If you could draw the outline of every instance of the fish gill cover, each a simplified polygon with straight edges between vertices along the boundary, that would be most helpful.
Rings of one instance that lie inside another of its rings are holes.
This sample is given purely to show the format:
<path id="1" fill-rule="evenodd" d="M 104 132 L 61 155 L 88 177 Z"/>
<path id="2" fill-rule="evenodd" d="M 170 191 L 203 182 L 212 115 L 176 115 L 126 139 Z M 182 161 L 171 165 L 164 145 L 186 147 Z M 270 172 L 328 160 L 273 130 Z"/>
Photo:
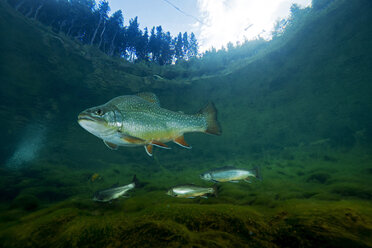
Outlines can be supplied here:
<path id="1" fill-rule="evenodd" d="M 106 55 L 96 48 L 72 39 L 67 35 L 24 15 L 30 11 L 25 4 L 21 12 L 2 0 L 0 0 L 0 125 L 2 132 L 0 151 L 0 242 L 3 247 L 273 247 L 372 247 L 371 166 L 372 125 L 371 48 L 372 29 L 367 25 L 372 19 L 371 2 L 366 0 L 351 1 L 313 1 L 314 8 L 301 9 L 287 28 L 270 42 L 258 40 L 228 50 L 210 51 L 201 58 L 167 66 L 130 62 Z M 78 125 L 76 117 L 84 109 L 102 104 L 119 95 L 130 95 L 149 90 L 157 95 L 163 108 L 188 114 L 196 112 L 209 101 L 214 101 L 223 131 L 221 137 L 186 133 L 185 138 L 192 149 L 187 149 L 171 144 L 172 151 L 157 149 L 153 157 L 148 157 L 140 146 L 112 151 Z M 177 185 L 192 184 L 208 188 L 214 184 L 200 179 L 199 174 L 227 165 L 250 170 L 259 165 L 263 175 L 262 181 L 217 184 L 218 196 L 198 197 L 192 199 L 174 198 L 167 195 L 168 189 Z M 144 186 L 130 191 L 127 198 L 105 203 L 91 201 L 94 193 L 115 185 L 129 185 L 135 173 Z M 17 170 L 6 168 L 7 161 L 22 147 L 31 147 L 35 140 L 41 145 L 32 160 L 26 161 Z M 47 128 L 30 128 L 35 123 L 47 123 Z M 34 16 L 37 6 L 29 16 Z"/>

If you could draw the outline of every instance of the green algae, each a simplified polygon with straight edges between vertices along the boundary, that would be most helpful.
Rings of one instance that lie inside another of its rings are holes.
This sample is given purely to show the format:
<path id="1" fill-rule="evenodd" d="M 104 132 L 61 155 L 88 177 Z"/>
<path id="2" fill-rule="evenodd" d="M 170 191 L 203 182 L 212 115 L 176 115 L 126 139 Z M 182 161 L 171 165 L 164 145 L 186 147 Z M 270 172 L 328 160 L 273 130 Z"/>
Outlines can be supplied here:
<path id="1" fill-rule="evenodd" d="M 227 204 L 212 205 L 178 204 L 158 204 L 154 207 L 148 207 L 134 215 L 118 211 L 103 211 L 100 207 L 96 208 L 86 207 L 70 202 L 68 207 L 61 205 L 45 211 L 37 212 L 23 219 L 16 225 L 2 232 L 1 239 L 7 246 L 16 247 L 45 247 L 49 246 L 64 247 L 199 247 L 207 246 L 212 247 L 312 247 L 316 246 L 329 247 L 367 247 L 371 245 L 370 235 L 372 234 L 371 211 L 371 206 L 364 203 L 345 202 L 334 204 L 319 202 L 309 202 L 293 201 L 275 210 L 267 210 L 260 213 L 258 209 L 244 207 Z"/>
<path id="2" fill-rule="evenodd" d="M 265 180 L 248 183 L 228 183 L 220 184 L 218 197 L 187 199 L 173 198 L 165 194 L 167 188 L 175 183 L 191 181 L 203 185 L 211 185 L 197 177 L 204 169 L 213 168 L 216 164 L 200 163 L 199 169 L 185 167 L 181 170 L 162 163 L 160 168 L 153 173 L 136 171 L 138 179 L 145 182 L 143 186 L 130 193 L 131 198 L 121 199 L 105 204 L 93 202 L 91 196 L 95 190 L 117 182 L 129 182 L 136 165 L 126 165 L 130 168 L 123 168 L 114 164 L 100 171 L 104 181 L 91 182 L 90 178 L 82 175 L 88 172 L 88 168 L 70 171 L 59 168 L 72 186 L 60 185 L 62 189 L 72 187 L 74 193 L 63 201 L 40 198 L 38 208 L 25 209 L 23 204 L 16 204 L 2 210 L 0 238 L 5 247 L 186 247 L 368 247 L 372 245 L 370 238 L 372 234 L 372 206 L 367 193 L 372 191 L 363 174 L 370 166 L 369 156 L 357 150 L 347 154 L 315 150 L 311 146 L 307 152 L 302 146 L 301 150 L 294 148 L 289 150 L 293 156 L 288 160 L 270 155 L 258 160 L 236 159 L 228 163 L 235 163 L 240 167 L 250 167 L 254 164 L 260 164 Z M 29 180 L 28 185 L 23 182 L 20 196 L 14 199 L 15 204 L 32 190 L 22 188 L 33 187 L 33 182 Z M 48 175 L 55 168 L 43 165 L 41 170 L 35 165 L 34 171 L 42 171 Z M 325 183 L 318 182 L 324 175 L 332 175 Z M 299 177 L 293 168 L 301 169 L 305 174 Z M 358 180 L 345 176 L 353 173 Z M 327 155 L 337 160 L 322 159 Z M 307 180 L 314 175 L 317 180 Z M 50 191 L 58 192 L 58 189 L 49 188 Z M 356 173 L 354 164 L 359 164 Z M 3 218 L 6 214 L 13 217 Z M 25 173 L 31 178 L 32 173 Z"/>

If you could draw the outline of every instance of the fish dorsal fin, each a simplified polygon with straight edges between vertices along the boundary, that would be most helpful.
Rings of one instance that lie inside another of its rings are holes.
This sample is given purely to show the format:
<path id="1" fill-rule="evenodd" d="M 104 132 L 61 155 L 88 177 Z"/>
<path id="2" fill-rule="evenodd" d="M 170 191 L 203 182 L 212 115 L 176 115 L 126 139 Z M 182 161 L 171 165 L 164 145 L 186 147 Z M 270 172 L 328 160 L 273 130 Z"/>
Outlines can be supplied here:
<path id="1" fill-rule="evenodd" d="M 185 148 L 189 149 L 193 148 L 189 145 L 188 145 L 184 139 L 184 136 L 182 135 L 173 140 L 173 142 Z"/>
<path id="2" fill-rule="evenodd" d="M 118 146 L 117 145 L 110 142 L 103 140 L 105 141 L 103 141 L 106 146 L 112 150 L 117 150 L 118 148 Z"/>
<path id="3" fill-rule="evenodd" d="M 159 100 L 155 94 L 151 92 L 141 92 L 136 94 L 137 96 L 142 98 L 147 101 L 153 103 L 158 106 L 160 106 L 160 104 Z"/>
<path id="4" fill-rule="evenodd" d="M 153 148 L 153 147 L 150 143 L 149 145 L 146 145 L 144 146 L 146 153 L 150 156 L 154 155 L 152 154 Z"/>

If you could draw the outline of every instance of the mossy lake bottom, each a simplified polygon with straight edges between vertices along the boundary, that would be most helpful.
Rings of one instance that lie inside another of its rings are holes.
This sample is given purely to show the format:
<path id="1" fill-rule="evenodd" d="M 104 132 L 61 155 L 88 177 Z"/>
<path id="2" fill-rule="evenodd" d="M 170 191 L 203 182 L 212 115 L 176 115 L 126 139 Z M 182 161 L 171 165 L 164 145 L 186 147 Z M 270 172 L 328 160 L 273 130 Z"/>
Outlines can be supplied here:
<path id="1" fill-rule="evenodd" d="M 269 153 L 253 157 L 241 157 L 224 161 L 209 160 L 186 162 L 165 161 L 161 162 L 155 158 L 151 165 L 139 164 L 111 164 L 95 167 L 81 167 L 40 161 L 26 168 L 16 170 L 2 169 L 1 178 L 1 223 L 0 242 L 3 247 L 372 247 L 372 188 L 370 181 L 372 174 L 372 157 L 366 150 L 356 148 L 334 151 L 320 144 L 315 146 L 290 148 L 274 153 Z M 190 183 L 207 186 L 212 184 L 199 179 L 199 174 L 209 169 L 230 163 L 241 168 L 250 168 L 254 165 L 258 165 L 262 168 L 263 181 L 232 183 L 222 183 L 218 185 L 218 197 L 181 199 L 171 197 L 165 194 L 168 188 L 177 184 Z M 91 200 L 93 193 L 98 190 L 109 187 L 115 183 L 125 184 L 129 183 L 134 173 L 142 181 L 144 186 L 131 192 L 129 198 L 123 198 L 107 203 L 99 203 Z M 95 172 L 99 175 L 94 181 L 91 177 Z"/>

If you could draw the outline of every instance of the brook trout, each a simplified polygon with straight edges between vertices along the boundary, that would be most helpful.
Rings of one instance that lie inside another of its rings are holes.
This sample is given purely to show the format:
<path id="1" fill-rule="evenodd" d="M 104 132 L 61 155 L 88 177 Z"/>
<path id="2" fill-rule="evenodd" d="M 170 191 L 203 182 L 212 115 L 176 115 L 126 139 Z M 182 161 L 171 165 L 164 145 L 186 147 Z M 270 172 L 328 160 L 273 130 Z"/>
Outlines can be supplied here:
<path id="1" fill-rule="evenodd" d="M 213 103 L 210 103 L 197 114 L 192 115 L 171 111 L 160 107 L 158 98 L 152 93 L 140 93 L 136 95 L 126 95 L 117 97 L 102 105 L 90 108 L 82 112 L 78 116 L 78 123 L 89 132 L 103 140 L 107 147 L 116 150 L 120 146 L 144 146 L 148 155 L 152 157 L 153 151 L 153 146 L 170 149 L 165 143 L 171 141 L 185 148 L 192 148 L 184 140 L 184 133 L 193 132 L 202 132 L 217 135 L 221 135 L 221 129 L 217 120 L 217 112 Z"/>

